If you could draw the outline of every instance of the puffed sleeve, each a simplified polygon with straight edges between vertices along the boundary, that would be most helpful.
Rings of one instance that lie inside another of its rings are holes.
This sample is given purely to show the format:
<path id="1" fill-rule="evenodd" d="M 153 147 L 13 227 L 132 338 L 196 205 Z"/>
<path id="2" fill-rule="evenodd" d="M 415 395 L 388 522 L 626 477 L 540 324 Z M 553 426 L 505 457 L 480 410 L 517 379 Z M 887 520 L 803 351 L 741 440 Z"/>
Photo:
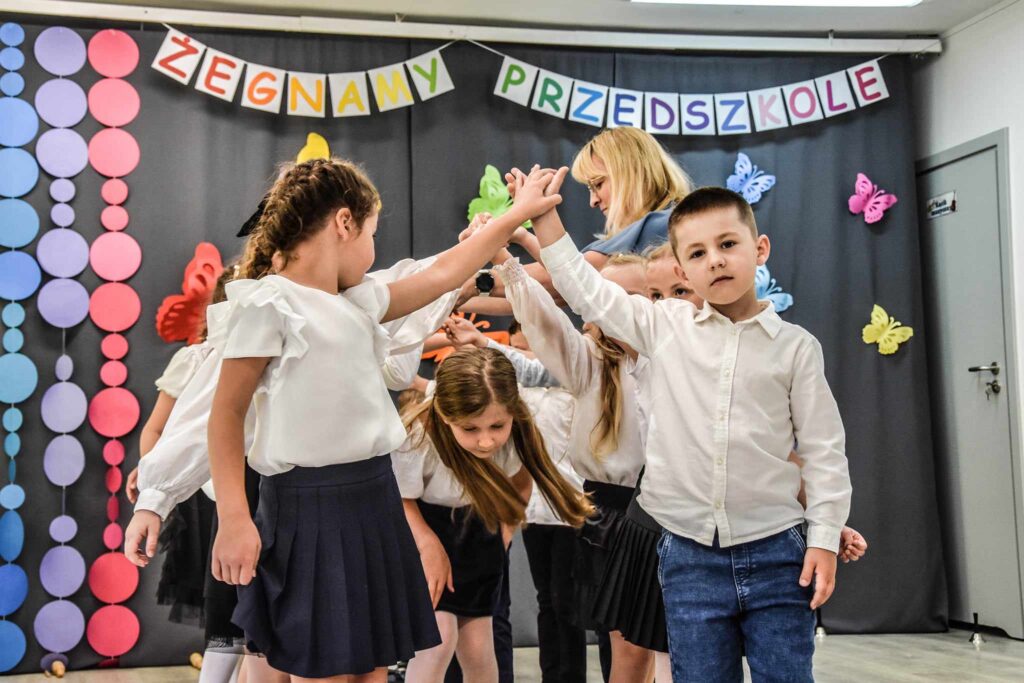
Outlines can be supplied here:
<path id="1" fill-rule="evenodd" d="M 188 345 L 177 351 L 172 357 L 161 376 L 155 382 L 156 388 L 172 398 L 177 399 L 193 376 L 201 361 L 202 357 L 195 353 Z"/>
<path id="2" fill-rule="evenodd" d="M 414 424 L 406 440 L 401 447 L 392 452 L 392 466 L 401 497 L 405 499 L 419 499 L 423 494 L 425 487 L 425 467 L 426 461 L 431 455 L 430 440 L 424 437 L 422 429 L 418 424 Z"/>

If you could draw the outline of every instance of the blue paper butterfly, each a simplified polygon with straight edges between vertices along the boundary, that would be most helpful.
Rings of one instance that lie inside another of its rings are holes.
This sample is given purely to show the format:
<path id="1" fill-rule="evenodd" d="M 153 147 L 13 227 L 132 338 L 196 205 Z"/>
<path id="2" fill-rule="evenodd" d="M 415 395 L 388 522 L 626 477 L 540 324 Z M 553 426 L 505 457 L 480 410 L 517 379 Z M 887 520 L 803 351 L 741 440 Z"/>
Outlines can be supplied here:
<path id="1" fill-rule="evenodd" d="M 767 267 L 763 265 L 757 267 L 755 277 L 755 281 L 756 295 L 758 300 L 769 299 L 773 304 L 776 312 L 781 312 L 786 310 L 793 305 L 794 301 L 792 294 L 783 292 L 781 287 L 777 285 L 776 280 L 772 278 Z"/>
<path id="2" fill-rule="evenodd" d="M 735 165 L 734 174 L 729 176 L 726 182 L 728 189 L 743 195 L 747 202 L 752 205 L 760 201 L 763 195 L 775 185 L 776 177 L 758 169 L 745 153 L 739 152 Z"/>

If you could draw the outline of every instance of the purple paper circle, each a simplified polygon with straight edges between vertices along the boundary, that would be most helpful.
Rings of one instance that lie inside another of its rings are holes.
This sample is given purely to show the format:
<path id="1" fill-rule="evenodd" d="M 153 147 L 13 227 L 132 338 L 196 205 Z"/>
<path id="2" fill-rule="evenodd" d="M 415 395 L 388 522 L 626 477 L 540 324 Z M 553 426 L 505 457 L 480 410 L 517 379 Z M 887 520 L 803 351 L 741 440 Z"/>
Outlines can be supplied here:
<path id="1" fill-rule="evenodd" d="M 59 328 L 65 329 L 73 327 L 82 322 L 88 314 L 89 308 L 89 294 L 81 284 L 75 280 L 60 278 L 51 281 L 44 285 L 37 296 L 37 307 L 40 314 L 49 324 Z"/>
<path id="2" fill-rule="evenodd" d="M 59 229 L 46 232 L 40 239 L 36 248 L 36 257 L 44 271 L 53 277 L 68 278 L 76 276 L 82 272 L 88 264 L 89 256 L 89 245 L 81 234 L 72 230 Z"/>
<path id="3" fill-rule="evenodd" d="M 33 139 L 38 131 L 38 117 L 31 104 L 22 99 L 13 97 L 1 97 L 0 102 L 0 120 L 4 121 L 4 125 L 0 129 L 0 145 L 11 147 L 20 147 L 25 145 Z"/>
<path id="4" fill-rule="evenodd" d="M 85 621 L 82 611 L 73 602 L 66 600 L 55 600 L 43 606 L 37 614 L 34 621 L 34 632 L 37 640 L 42 647 L 54 653 L 67 652 L 74 648 L 82 639 L 85 629 Z M 61 655 L 53 655 L 53 659 L 58 659 Z"/>
<path id="5" fill-rule="evenodd" d="M 49 481 L 58 486 L 69 486 L 79 479 L 84 468 L 85 462 L 84 450 L 80 442 L 73 436 L 64 434 L 56 437 L 47 445 L 44 455 L 44 471 Z"/>
<path id="6" fill-rule="evenodd" d="M 74 369 L 74 363 L 70 356 L 64 354 L 59 357 L 55 364 L 55 374 L 59 381 L 68 381 L 72 376 Z"/>
<path id="7" fill-rule="evenodd" d="M 68 28 L 59 26 L 49 28 L 40 33 L 34 45 L 34 51 L 37 61 L 43 69 L 55 76 L 68 76 L 76 73 L 84 66 L 86 59 L 86 46 L 84 40 L 74 31 Z"/>
<path id="8" fill-rule="evenodd" d="M 56 225 L 63 228 L 69 227 L 74 223 L 75 217 L 74 209 L 68 204 L 64 203 L 57 203 L 51 209 L 51 221 Z"/>
<path id="9" fill-rule="evenodd" d="M 18 72 L 9 72 L 0 76 L 0 92 L 9 97 L 16 97 L 22 93 L 24 89 L 24 78 Z"/>
<path id="10" fill-rule="evenodd" d="M 76 188 L 73 182 L 65 178 L 59 178 L 52 181 L 49 189 L 51 198 L 57 202 L 70 202 L 75 196 L 76 192 Z"/>
<path id="11" fill-rule="evenodd" d="M 80 552 L 71 546 L 57 546 L 49 550 L 42 558 L 39 570 L 40 581 L 49 594 L 61 598 L 70 596 L 81 587 L 86 575 L 86 565 Z"/>
<path id="12" fill-rule="evenodd" d="M 38 287 L 42 276 L 37 262 L 32 256 L 24 252 L 16 251 L 8 251 L 0 255 L 0 299 L 12 301 L 19 301 L 32 295 Z"/>
<path id="13" fill-rule="evenodd" d="M 60 543 L 66 543 L 71 541 L 77 533 L 78 527 L 77 523 L 70 515 L 60 515 L 52 520 L 49 527 L 49 534 L 54 541 Z"/>
<path id="14" fill-rule="evenodd" d="M 85 116 L 88 106 L 86 92 L 76 82 L 66 79 L 53 79 L 43 84 L 37 91 L 35 97 L 35 107 L 40 117 L 47 123 L 56 128 L 62 128 L 76 126 Z"/>
<path id="15" fill-rule="evenodd" d="M 41 167 L 50 175 L 57 178 L 71 178 L 80 173 L 88 163 L 88 145 L 81 135 L 72 129 L 58 128 L 53 128 L 40 136 L 36 144 L 36 157 Z"/>
<path id="16" fill-rule="evenodd" d="M 61 434 L 65 434 L 73 431 L 82 425 L 87 415 L 88 407 L 88 401 L 84 392 L 78 385 L 68 382 L 58 382 L 47 389 L 42 398 L 40 410 L 43 422 L 51 431 Z"/>

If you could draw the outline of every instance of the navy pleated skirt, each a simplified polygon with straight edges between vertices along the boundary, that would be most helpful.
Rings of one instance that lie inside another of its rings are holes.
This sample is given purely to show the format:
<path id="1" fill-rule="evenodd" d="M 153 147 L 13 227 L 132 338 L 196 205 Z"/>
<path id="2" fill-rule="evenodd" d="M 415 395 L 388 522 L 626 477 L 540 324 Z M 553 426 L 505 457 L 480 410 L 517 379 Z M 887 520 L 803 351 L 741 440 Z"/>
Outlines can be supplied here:
<path id="1" fill-rule="evenodd" d="M 313 678 L 366 673 L 413 657 L 415 653 L 438 645 L 441 641 L 419 555 L 405 517 L 389 454 L 367 460 L 315 468 L 299 468 L 261 479 L 259 504 L 255 520 L 263 544 L 255 579 L 238 590 L 239 601 L 232 620 L 244 631 L 248 649 L 263 654 L 272 668 L 294 675 Z"/>
<path id="2" fill-rule="evenodd" d="M 630 487 L 585 480 L 583 486 L 584 491 L 590 494 L 595 511 L 577 532 L 572 575 L 574 587 L 574 603 L 575 611 L 572 622 L 579 628 L 598 631 L 609 631 L 615 628 L 598 620 L 595 610 L 599 590 L 608 568 L 611 555 L 626 510 L 634 489 Z"/>

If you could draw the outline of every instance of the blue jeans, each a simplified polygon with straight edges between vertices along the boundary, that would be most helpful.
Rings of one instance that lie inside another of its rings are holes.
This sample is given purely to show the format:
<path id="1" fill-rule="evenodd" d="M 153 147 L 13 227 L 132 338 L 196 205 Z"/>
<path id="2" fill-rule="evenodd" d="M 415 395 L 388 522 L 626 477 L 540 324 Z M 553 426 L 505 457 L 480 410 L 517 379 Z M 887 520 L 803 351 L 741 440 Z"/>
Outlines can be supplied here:
<path id="1" fill-rule="evenodd" d="M 796 683 L 813 682 L 812 667 L 815 618 L 809 605 L 813 592 L 813 587 L 802 588 L 798 582 L 804 561 L 805 541 L 798 526 L 766 538 L 727 548 L 720 548 L 717 536 L 710 547 L 665 531 L 658 545 L 660 577 L 664 595 L 673 680 L 730 683 L 743 681 L 742 656 L 746 654 L 753 681 Z"/>

